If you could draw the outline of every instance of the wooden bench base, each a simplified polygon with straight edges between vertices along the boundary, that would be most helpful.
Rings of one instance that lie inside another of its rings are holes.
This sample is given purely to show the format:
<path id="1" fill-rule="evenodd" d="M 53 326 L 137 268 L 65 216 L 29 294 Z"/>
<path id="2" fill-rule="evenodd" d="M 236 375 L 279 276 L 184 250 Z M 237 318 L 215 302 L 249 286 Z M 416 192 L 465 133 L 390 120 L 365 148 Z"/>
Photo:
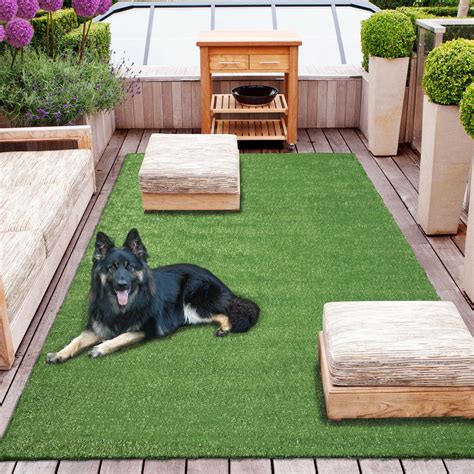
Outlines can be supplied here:
<path id="1" fill-rule="evenodd" d="M 474 386 L 460 387 L 431 387 L 427 386 L 387 387 L 348 387 L 336 386 L 332 384 L 326 357 L 323 333 L 319 333 L 319 355 L 321 374 L 328 419 L 335 420 L 361 418 L 395 418 L 418 417 L 453 417 L 474 418 Z"/>
<path id="2" fill-rule="evenodd" d="M 143 207 L 145 211 L 188 211 L 209 210 L 240 211 L 240 194 L 205 194 L 177 193 L 175 194 L 141 193 Z"/>

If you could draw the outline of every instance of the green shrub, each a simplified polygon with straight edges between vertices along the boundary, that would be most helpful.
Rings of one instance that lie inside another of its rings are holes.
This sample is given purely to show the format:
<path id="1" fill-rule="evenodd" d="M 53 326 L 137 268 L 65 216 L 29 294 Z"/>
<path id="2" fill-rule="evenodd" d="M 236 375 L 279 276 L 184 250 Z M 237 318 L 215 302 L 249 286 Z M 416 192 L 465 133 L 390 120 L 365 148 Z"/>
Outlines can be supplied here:
<path id="1" fill-rule="evenodd" d="M 110 46 L 111 42 L 110 25 L 106 23 L 97 22 L 92 24 L 86 42 L 85 55 L 91 59 L 98 60 L 107 63 L 110 61 Z M 82 27 L 79 27 L 65 35 L 61 40 L 59 44 L 59 51 L 69 53 L 70 51 L 78 54 L 82 38 Z"/>
<path id="2" fill-rule="evenodd" d="M 416 32 L 416 19 L 429 19 L 443 17 L 457 17 L 457 7 L 448 6 L 442 7 L 443 6 L 429 7 L 409 7 L 404 6 L 396 8 L 396 10 L 403 13 L 408 16 L 411 20 Z M 468 15 L 469 17 L 474 16 L 474 9 L 471 8 Z"/>
<path id="3" fill-rule="evenodd" d="M 474 76 L 474 40 L 467 40 L 462 38 L 444 43 L 430 52 L 426 58 L 422 83 L 425 92 L 432 102 L 445 105 L 458 104 L 464 91 L 471 83 Z"/>
<path id="4" fill-rule="evenodd" d="M 73 9 L 63 9 L 53 13 L 54 25 L 53 33 L 56 45 L 60 42 L 64 35 L 65 35 L 78 27 L 78 19 Z M 47 11 L 40 11 L 35 18 L 33 18 L 31 22 L 35 32 L 33 37 L 32 44 L 34 48 L 41 50 L 45 50 L 46 40 Z"/>
<path id="5" fill-rule="evenodd" d="M 394 9 L 405 6 L 409 7 L 413 6 L 422 7 L 445 6 L 456 6 L 456 9 L 458 4 L 458 0 L 372 0 L 372 4 L 373 3 L 382 9 Z"/>
<path id="6" fill-rule="evenodd" d="M 107 64 L 86 59 L 79 65 L 76 57 L 58 57 L 52 60 L 43 53 L 37 53 L 31 50 L 25 52 L 24 61 L 17 61 L 11 69 L 8 61 L 0 61 L 0 112 L 13 122 L 15 126 L 40 126 L 73 124 L 81 115 L 111 109 L 123 98 L 125 83 L 115 75 Z"/>
<path id="7" fill-rule="evenodd" d="M 400 12 L 393 10 L 386 10 L 374 14 L 368 19 L 362 22 L 361 36 L 363 59 L 363 67 L 368 71 L 368 61 L 370 56 L 374 56 L 386 58 L 410 57 L 415 38 L 415 32 L 411 21 L 407 16 Z"/>
<path id="8" fill-rule="evenodd" d="M 474 83 L 471 83 L 466 89 L 460 102 L 460 111 L 461 121 L 467 133 L 474 139 Z"/>

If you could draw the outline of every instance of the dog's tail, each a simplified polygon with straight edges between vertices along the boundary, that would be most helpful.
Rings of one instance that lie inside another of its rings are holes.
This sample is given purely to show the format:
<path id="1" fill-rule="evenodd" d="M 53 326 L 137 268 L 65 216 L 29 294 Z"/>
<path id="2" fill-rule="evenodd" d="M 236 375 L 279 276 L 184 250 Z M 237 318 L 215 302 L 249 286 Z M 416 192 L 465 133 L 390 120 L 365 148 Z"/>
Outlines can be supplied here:
<path id="1" fill-rule="evenodd" d="M 258 305 L 250 300 L 238 297 L 234 297 L 227 306 L 227 314 L 230 320 L 231 326 L 231 332 L 245 332 L 255 325 L 259 317 L 260 309 Z"/>

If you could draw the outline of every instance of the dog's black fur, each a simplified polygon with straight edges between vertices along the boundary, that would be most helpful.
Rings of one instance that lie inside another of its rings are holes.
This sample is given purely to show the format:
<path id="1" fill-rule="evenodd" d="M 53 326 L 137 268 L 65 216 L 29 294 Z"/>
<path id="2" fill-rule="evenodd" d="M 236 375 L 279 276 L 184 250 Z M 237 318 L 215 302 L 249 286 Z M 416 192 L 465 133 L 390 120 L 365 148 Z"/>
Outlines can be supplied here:
<path id="1" fill-rule="evenodd" d="M 147 265 L 148 253 L 136 229 L 131 229 L 122 248 L 116 248 L 111 240 L 103 233 L 99 232 L 96 239 L 96 249 L 93 259 L 91 294 L 90 299 L 88 329 L 93 329 L 99 325 L 113 337 L 131 330 L 144 330 L 147 338 L 167 335 L 186 324 L 184 307 L 188 305 L 193 308 L 201 320 L 196 322 L 206 322 L 214 315 L 223 314 L 229 317 L 233 332 L 245 332 L 258 322 L 259 308 L 255 303 L 236 296 L 226 285 L 210 272 L 196 265 L 184 264 L 169 265 L 150 270 Z M 116 293 L 121 287 L 129 290 L 128 303 L 124 306 L 119 305 Z"/>
<path id="2" fill-rule="evenodd" d="M 122 248 L 117 248 L 109 237 L 101 232 L 97 233 L 92 267 L 89 315 L 86 331 L 97 336 L 97 341 L 107 341 L 125 333 L 143 332 L 146 339 L 169 335 L 182 326 L 190 324 L 221 322 L 212 318 L 222 317 L 230 323 L 220 327 L 215 334 L 219 336 L 225 335 L 229 332 L 245 332 L 256 324 L 259 314 L 259 307 L 251 301 L 238 297 L 221 281 L 209 271 L 196 265 L 186 264 L 171 265 L 150 269 L 147 264 L 148 253 L 136 229 L 131 229 L 128 234 Z M 47 362 L 62 362 L 76 353 L 58 359 L 58 352 L 48 355 Z M 106 354 L 90 352 L 94 356 Z"/>

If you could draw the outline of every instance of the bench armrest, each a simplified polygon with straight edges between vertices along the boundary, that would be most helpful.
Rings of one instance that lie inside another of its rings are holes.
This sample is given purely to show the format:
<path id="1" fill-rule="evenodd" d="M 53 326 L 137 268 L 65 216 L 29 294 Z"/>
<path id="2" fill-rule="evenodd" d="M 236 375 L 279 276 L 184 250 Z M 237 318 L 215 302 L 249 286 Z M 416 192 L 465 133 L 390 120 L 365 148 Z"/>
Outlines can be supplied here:
<path id="1" fill-rule="evenodd" d="M 85 125 L 79 126 L 67 126 L 45 127 L 6 128 L 0 128 L 0 143 L 5 142 L 34 142 L 41 141 L 64 140 L 72 140 L 77 142 L 79 149 L 91 149 L 91 135 L 90 126 Z"/>

